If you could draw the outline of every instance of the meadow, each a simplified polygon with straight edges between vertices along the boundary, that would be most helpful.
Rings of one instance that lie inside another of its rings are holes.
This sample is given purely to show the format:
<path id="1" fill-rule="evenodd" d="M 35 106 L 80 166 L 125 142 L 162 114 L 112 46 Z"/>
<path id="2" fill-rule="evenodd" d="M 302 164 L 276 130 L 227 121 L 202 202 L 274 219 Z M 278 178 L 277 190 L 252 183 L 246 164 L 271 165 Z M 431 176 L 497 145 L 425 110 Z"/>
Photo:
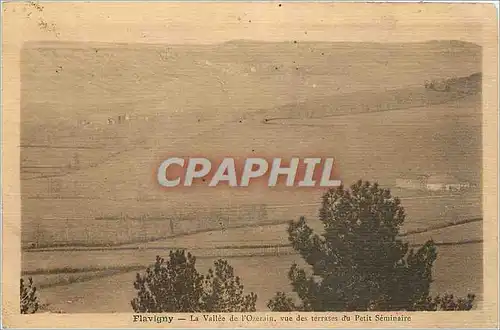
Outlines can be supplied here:
<path id="1" fill-rule="evenodd" d="M 131 312 L 130 301 L 136 294 L 133 285 L 137 271 L 130 271 L 114 276 L 98 277 L 92 280 L 73 283 L 68 285 L 61 285 L 45 288 L 40 294 L 43 302 L 49 304 L 47 310 L 52 312 L 61 311 L 68 313 L 82 313 Z M 443 246 L 438 248 L 438 258 L 434 266 L 432 292 L 442 294 L 447 292 L 462 296 L 468 293 L 478 294 L 476 308 L 480 308 L 482 292 L 482 259 L 477 257 L 482 254 L 482 243 L 459 246 Z M 294 261 L 301 266 L 305 266 L 303 261 L 298 255 L 276 255 L 274 256 L 261 256 L 225 257 L 235 269 L 237 275 L 241 276 L 246 292 L 254 291 L 258 296 L 257 309 L 263 311 L 267 310 L 267 301 L 278 291 L 291 291 L 287 277 L 287 273 Z M 204 272 L 213 265 L 214 258 L 197 258 L 197 268 L 200 272 Z M 457 256 L 461 256 L 458 263 Z"/>
<path id="2" fill-rule="evenodd" d="M 136 147 L 123 155 L 120 162 L 120 155 L 99 165 L 61 177 L 51 178 L 60 182 L 56 196 L 43 194 L 43 190 L 50 186 L 50 181 L 32 180 L 23 183 L 24 190 L 30 192 L 23 195 L 23 222 L 26 226 L 22 236 L 23 245 L 34 242 L 39 247 L 50 245 L 110 245 L 132 241 L 143 241 L 223 226 L 238 226 L 260 222 L 281 222 L 291 220 L 301 215 L 312 217 L 316 215 L 322 191 L 316 189 L 287 191 L 280 187 L 263 193 L 262 187 L 252 187 L 246 190 L 218 187 L 216 191 L 204 186 L 165 192 L 159 189 L 154 181 L 158 155 L 178 155 L 201 154 L 208 149 L 212 157 L 222 156 L 230 145 L 234 155 L 276 156 L 289 157 L 295 154 L 330 156 L 336 157 L 342 180 L 348 185 L 359 179 L 375 181 L 388 188 L 395 188 L 394 195 L 403 198 L 418 195 L 421 199 L 404 202 L 410 221 L 409 225 L 425 225 L 425 221 L 435 221 L 440 218 L 476 216 L 481 213 L 480 191 L 476 188 L 457 197 L 437 196 L 416 191 L 398 191 L 395 187 L 395 179 L 403 173 L 450 174 L 475 186 L 480 186 L 480 165 L 481 149 L 479 97 L 473 96 L 443 105 L 397 111 L 344 116 L 320 120 L 288 120 L 282 125 L 251 122 L 234 125 L 221 123 L 217 128 L 197 132 L 197 137 L 173 140 L 167 145 L 149 149 Z M 253 205 L 268 205 L 269 212 L 261 219 L 238 213 L 238 208 Z M 224 215 L 218 218 L 204 215 L 198 211 L 202 207 L 207 210 L 220 210 Z M 174 224 L 174 233 L 168 223 L 171 219 Z"/>
<path id="3" fill-rule="evenodd" d="M 408 215 L 402 232 L 412 233 L 404 237 L 416 246 L 431 238 L 440 243 L 433 292 L 444 293 L 447 289 L 462 295 L 470 290 L 479 294 L 482 287 L 482 223 L 478 221 L 429 231 L 425 230 L 481 217 L 481 94 L 476 82 L 470 90 L 432 91 L 424 88 L 424 80 L 468 76 L 481 71 L 481 49 L 473 44 L 446 41 L 413 44 L 327 43 L 265 43 L 237 41 L 218 45 L 188 46 L 29 43 L 22 52 L 21 161 L 23 274 L 32 276 L 43 288 L 42 298 L 52 311 L 79 312 L 129 311 L 134 273 L 148 266 L 157 254 L 167 254 L 170 248 L 188 248 L 199 257 L 200 269 L 206 269 L 216 257 L 228 258 L 243 278 L 247 289 L 258 292 L 260 311 L 276 290 L 289 290 L 285 273 L 297 255 L 287 246 L 286 223 L 304 215 L 315 229 L 321 229 L 317 217 L 322 190 L 251 187 L 243 189 L 197 187 L 193 189 L 161 190 L 154 180 L 158 164 L 168 156 L 289 157 L 293 155 L 336 158 L 342 180 L 348 185 L 359 179 L 376 181 L 400 197 Z M 472 185 L 466 193 L 434 192 L 398 189 L 394 184 L 400 175 L 416 173 L 434 176 L 449 174 Z M 108 119 L 127 114 L 132 119 L 108 126 Z"/>

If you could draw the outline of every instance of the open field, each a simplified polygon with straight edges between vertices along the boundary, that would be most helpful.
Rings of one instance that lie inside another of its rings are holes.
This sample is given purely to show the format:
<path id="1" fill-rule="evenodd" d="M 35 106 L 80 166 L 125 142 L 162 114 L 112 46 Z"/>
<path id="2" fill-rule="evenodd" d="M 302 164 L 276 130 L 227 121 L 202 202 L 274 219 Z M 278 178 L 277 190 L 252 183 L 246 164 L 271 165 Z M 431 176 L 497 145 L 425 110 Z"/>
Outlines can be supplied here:
<path id="1" fill-rule="evenodd" d="M 397 44 L 331 42 L 288 42 L 276 43 L 245 41 L 234 41 L 216 45 L 130 45 L 87 43 L 26 43 L 22 55 L 23 90 L 30 91 L 29 102 L 46 102 L 49 96 L 54 96 L 53 101 L 64 106 L 53 110 L 64 117 L 76 115 L 85 117 L 99 113 L 115 113 L 121 111 L 139 112 L 144 115 L 159 111 L 155 104 L 163 109 L 163 114 L 178 111 L 189 113 L 202 113 L 207 109 L 212 109 L 207 115 L 215 116 L 271 107 L 336 93 L 346 93 L 359 90 L 374 90 L 381 87 L 394 88 L 411 85 L 422 85 L 425 80 L 455 76 L 464 76 L 481 71 L 481 48 L 473 43 L 449 41 Z M 68 106 L 72 109 L 68 115 Z"/>
<path id="2" fill-rule="evenodd" d="M 133 284 L 136 272 L 130 272 L 119 275 L 95 279 L 90 281 L 52 287 L 44 289 L 41 295 L 42 301 L 49 304 L 48 311 L 61 311 L 69 313 L 86 312 L 131 312 L 130 301 L 135 295 Z M 432 286 L 432 292 L 437 293 L 451 292 L 461 296 L 471 293 L 477 293 L 479 304 L 481 300 L 482 284 L 482 261 L 479 257 L 482 253 L 482 244 L 472 244 L 463 246 L 444 246 L 438 248 L 438 257 L 434 269 L 434 277 L 435 281 Z M 233 257 L 228 259 L 245 286 L 245 291 L 252 291 L 258 294 L 257 309 L 263 311 L 267 310 L 266 304 L 276 291 L 291 291 L 287 277 L 287 273 L 292 263 L 296 261 L 299 265 L 304 266 L 302 259 L 295 255 L 282 255 L 278 256 L 252 257 Z M 197 262 L 197 267 L 200 272 L 205 272 L 213 263 L 214 259 L 199 258 Z M 457 256 L 463 256 L 458 263 Z"/>
<path id="3" fill-rule="evenodd" d="M 258 187 L 239 192 L 221 188 L 215 191 L 202 186 L 194 190 L 171 191 L 167 194 L 155 187 L 153 180 L 157 154 L 174 154 L 176 149 L 185 154 L 198 154 L 208 149 L 212 155 L 224 154 L 225 145 L 233 145 L 234 154 L 270 155 L 278 153 L 284 157 L 314 151 L 315 155 L 333 155 L 337 158 L 342 179 L 348 184 L 360 178 L 377 181 L 385 187 L 394 187 L 396 178 L 402 173 L 425 173 L 432 174 L 449 173 L 476 186 L 480 185 L 480 167 L 476 160 L 481 158 L 480 119 L 480 98 L 474 96 L 443 105 L 397 111 L 347 116 L 321 120 L 321 124 L 314 119 L 286 122 L 281 125 L 257 123 L 242 124 L 236 128 L 229 124 L 220 124 L 215 128 L 199 131 L 196 137 L 170 141 L 170 145 L 147 149 L 137 148 L 123 157 L 118 156 L 96 167 L 81 170 L 60 179 L 57 195 L 44 193 L 52 183 L 46 179 L 23 181 L 23 225 L 23 243 L 34 242 L 41 246 L 56 244 L 102 245 L 161 238 L 172 235 L 167 222 L 173 218 L 175 234 L 220 227 L 220 220 L 199 218 L 190 211 L 201 208 L 225 210 L 224 226 L 234 226 L 246 223 L 286 221 L 302 215 L 309 217 L 316 215 L 321 191 L 313 190 L 280 191 L 280 187 L 263 195 Z M 481 213 L 480 194 L 476 193 L 447 198 L 410 191 L 399 194 L 408 213 L 408 226 L 418 226 L 417 221 L 435 220 L 442 217 L 475 216 Z M 235 213 L 238 207 L 246 204 L 269 204 L 266 218 L 256 219 Z M 429 197 L 407 202 L 404 197 L 413 194 Z M 333 128 L 334 138 L 325 140 Z M 97 220 L 108 217 L 116 220 Z"/>
<path id="4" fill-rule="evenodd" d="M 255 184 L 247 189 L 209 188 L 199 181 L 194 189 L 161 190 L 154 180 L 159 163 L 169 156 L 250 157 L 335 157 L 342 181 L 348 186 L 359 179 L 376 181 L 400 197 L 407 214 L 402 236 L 414 247 L 432 238 L 439 245 L 432 289 L 435 293 L 451 292 L 462 296 L 470 292 L 482 295 L 481 114 L 480 62 L 481 50 L 477 45 L 453 41 L 410 44 L 332 43 L 267 43 L 236 41 L 217 45 L 191 46 L 149 46 L 55 43 L 28 43 L 22 53 L 21 163 L 23 275 L 32 276 L 42 289 L 41 297 L 51 311 L 78 312 L 129 312 L 135 272 L 143 270 L 159 255 L 167 256 L 169 249 L 186 248 L 193 251 L 203 272 L 218 257 L 228 258 L 242 279 L 246 289 L 258 293 L 258 310 L 265 310 L 268 299 L 278 290 L 290 291 L 286 274 L 293 261 L 303 262 L 288 245 L 286 223 L 304 216 L 316 231 L 322 228 L 317 219 L 323 189 L 269 189 Z M 396 188 L 397 177 L 421 173 L 433 177 L 448 174 L 472 186 L 465 192 L 434 192 Z M 424 80 L 461 77 L 448 93 L 425 89 Z M 124 115 L 131 119 L 121 123 L 108 122 Z"/>
<path id="5" fill-rule="evenodd" d="M 231 256 L 252 255 L 256 257 L 269 255 L 294 253 L 288 243 L 287 224 L 262 226 L 210 231 L 146 243 L 132 244 L 115 247 L 90 248 L 86 247 L 49 248 L 25 252 L 23 258 L 23 274 L 28 275 L 92 271 L 110 269 L 123 269 L 129 267 L 148 266 L 155 256 L 176 249 L 186 249 L 192 251 L 198 258 L 204 258 L 218 256 Z M 451 224 L 434 224 L 426 231 L 409 232 L 401 237 L 412 246 L 418 246 L 424 244 L 427 240 L 432 239 L 439 245 L 455 243 L 459 244 L 474 241 L 482 241 L 482 219 L 471 219 L 473 222 L 456 225 Z M 323 233 L 322 224 L 317 221 L 308 223 L 317 234 Z"/>
<path id="6" fill-rule="evenodd" d="M 93 219 L 89 217 L 84 217 L 81 213 L 76 216 L 68 213 L 67 218 L 54 216 L 25 229 L 23 242 L 38 242 L 38 247 L 59 245 L 88 246 L 122 245 L 128 242 L 144 242 L 171 237 L 177 237 L 182 241 L 186 234 L 206 231 L 221 230 L 236 227 L 254 227 L 265 224 L 286 223 L 292 220 L 296 220 L 302 215 L 311 221 L 315 221 L 320 206 L 318 197 L 309 203 L 295 204 L 287 203 L 266 205 L 266 213 L 261 217 L 250 214 L 246 215 L 237 207 L 213 210 L 217 216 L 210 217 L 210 212 L 195 213 L 196 207 L 187 205 L 176 214 L 165 214 L 164 210 L 168 208 L 168 201 L 154 201 L 142 202 L 142 207 L 148 210 L 149 217 L 141 218 L 140 210 L 134 210 L 137 214 L 129 214 L 130 218 L 118 216 L 114 219 Z M 403 229 L 408 230 L 424 229 L 439 224 L 462 219 L 478 217 L 482 214 L 479 194 L 448 194 L 411 197 L 402 198 L 403 204 L 407 212 L 407 219 Z M 91 209 L 96 200 L 56 200 L 61 208 L 65 207 L 70 211 L 76 212 L 87 207 Z M 46 210 L 49 216 L 51 201 L 43 200 L 37 205 L 38 215 Z M 112 207 L 118 201 L 112 200 L 106 201 L 98 199 L 99 205 Z M 243 238 L 231 237 L 233 241 Z M 172 219 L 172 227 L 169 226 Z M 57 210 L 52 213 L 61 212 Z"/>

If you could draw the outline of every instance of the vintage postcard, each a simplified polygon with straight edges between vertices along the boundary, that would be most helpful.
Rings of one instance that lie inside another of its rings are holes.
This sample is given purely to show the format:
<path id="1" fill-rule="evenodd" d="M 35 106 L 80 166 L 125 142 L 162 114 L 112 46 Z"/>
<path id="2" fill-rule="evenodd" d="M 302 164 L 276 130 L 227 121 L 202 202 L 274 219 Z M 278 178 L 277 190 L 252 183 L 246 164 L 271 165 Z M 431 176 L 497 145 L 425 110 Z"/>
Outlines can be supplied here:
<path id="1" fill-rule="evenodd" d="M 498 125 L 498 55 L 497 10 L 493 4 L 277 2 L 60 2 L 4 2 L 2 8 L 2 184 L 3 254 L 2 281 L 4 326 L 11 328 L 155 328 L 325 328 L 498 327 Z"/>

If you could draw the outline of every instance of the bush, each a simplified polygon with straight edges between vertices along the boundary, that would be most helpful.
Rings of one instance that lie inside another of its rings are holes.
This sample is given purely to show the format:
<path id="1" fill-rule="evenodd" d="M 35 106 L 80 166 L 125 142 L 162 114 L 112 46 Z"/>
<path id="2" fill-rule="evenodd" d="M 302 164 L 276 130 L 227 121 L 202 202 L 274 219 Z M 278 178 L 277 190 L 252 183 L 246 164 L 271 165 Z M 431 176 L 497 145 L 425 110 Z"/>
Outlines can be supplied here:
<path id="1" fill-rule="evenodd" d="M 466 298 L 455 298 L 453 294 L 446 294 L 442 297 L 438 295 L 434 298 L 428 297 L 425 303 L 421 306 L 420 310 L 433 311 L 441 310 L 442 311 L 466 311 L 471 310 L 473 306 L 473 302 L 476 296 L 472 294 L 468 294 Z"/>
<path id="2" fill-rule="evenodd" d="M 157 256 L 155 266 L 147 268 L 145 276 L 137 274 L 134 286 L 138 295 L 131 302 L 134 311 L 143 313 L 158 312 L 250 312 L 255 311 L 255 305 L 257 297 L 253 292 L 248 295 L 243 294 L 244 288 L 239 277 L 234 275 L 234 269 L 224 260 L 220 259 L 214 262 L 215 270 L 210 269 L 205 277 L 196 270 L 196 258 L 183 250 L 170 251 L 169 260 L 165 262 L 163 258 Z"/>
<path id="3" fill-rule="evenodd" d="M 380 188 L 376 183 L 358 181 L 348 190 L 341 186 L 336 189 L 331 189 L 324 194 L 320 214 L 320 219 L 324 226 L 324 232 L 321 236 L 314 234 L 302 216 L 298 222 L 291 222 L 288 231 L 292 246 L 312 268 L 313 274 L 309 276 L 295 264 L 290 268 L 289 277 L 293 290 L 299 296 L 300 304 L 296 306 L 293 301 L 281 291 L 267 304 L 272 311 L 374 311 L 471 310 L 474 296 L 470 295 L 465 299 L 456 299 L 451 295 L 431 298 L 429 291 L 432 280 L 432 266 L 437 257 L 436 247 L 432 241 L 428 241 L 416 251 L 397 238 L 401 226 L 405 219 L 405 212 L 398 198 L 392 197 L 389 190 Z"/>
<path id="4" fill-rule="evenodd" d="M 36 287 L 34 286 L 32 278 L 30 277 L 27 283 L 21 278 L 20 281 L 20 310 L 21 314 L 32 314 L 37 312 L 39 308 L 38 298 L 36 294 Z"/>

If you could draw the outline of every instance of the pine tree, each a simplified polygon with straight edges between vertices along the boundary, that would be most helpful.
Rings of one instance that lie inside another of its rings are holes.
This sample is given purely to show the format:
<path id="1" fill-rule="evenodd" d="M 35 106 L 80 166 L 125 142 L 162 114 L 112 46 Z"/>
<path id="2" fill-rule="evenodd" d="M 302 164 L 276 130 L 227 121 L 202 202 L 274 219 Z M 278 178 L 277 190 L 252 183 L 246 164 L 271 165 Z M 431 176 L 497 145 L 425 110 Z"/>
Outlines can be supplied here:
<path id="1" fill-rule="evenodd" d="M 324 194 L 319 217 L 324 226 L 324 232 L 321 236 L 313 233 L 303 217 L 289 225 L 288 234 L 293 247 L 311 267 L 313 272 L 310 277 L 294 263 L 288 274 L 294 291 L 300 299 L 300 304 L 296 305 L 281 291 L 267 304 L 272 311 L 368 311 L 466 310 L 471 309 L 474 296 L 456 300 L 452 295 L 430 297 L 430 285 L 432 281 L 432 266 L 437 257 L 436 245 L 430 240 L 417 250 L 409 249 L 408 244 L 398 239 L 399 230 L 405 219 L 405 212 L 399 199 L 393 197 L 388 189 L 381 189 L 377 183 L 359 181 L 352 185 L 350 190 L 341 186 L 335 189 L 331 189 Z"/>
<path id="2" fill-rule="evenodd" d="M 137 297 L 130 301 L 134 311 L 142 313 L 161 312 L 248 312 L 255 311 L 255 305 L 257 297 L 253 292 L 248 295 L 243 294 L 244 288 L 239 277 L 235 276 L 234 270 L 227 261 L 220 259 L 214 262 L 215 270 L 209 269 L 206 276 L 201 275 L 196 268 L 196 258 L 183 250 L 170 251 L 168 262 L 157 255 L 155 266 L 148 268 L 143 276 L 137 274 L 134 287 L 137 291 Z"/>
<path id="3" fill-rule="evenodd" d="M 37 312 L 39 308 L 39 303 L 37 295 L 36 296 L 37 291 L 35 286 L 34 286 L 32 278 L 30 277 L 27 283 L 21 278 L 20 281 L 20 310 L 21 314 L 33 314 Z"/>
<path id="4" fill-rule="evenodd" d="M 248 295 L 243 294 L 244 288 L 239 277 L 234 275 L 234 268 L 225 260 L 220 259 L 214 262 L 215 270 L 209 269 L 207 275 L 204 280 L 204 293 L 202 297 L 202 305 L 204 310 L 218 312 L 254 312 L 257 296 L 253 292 Z"/>

